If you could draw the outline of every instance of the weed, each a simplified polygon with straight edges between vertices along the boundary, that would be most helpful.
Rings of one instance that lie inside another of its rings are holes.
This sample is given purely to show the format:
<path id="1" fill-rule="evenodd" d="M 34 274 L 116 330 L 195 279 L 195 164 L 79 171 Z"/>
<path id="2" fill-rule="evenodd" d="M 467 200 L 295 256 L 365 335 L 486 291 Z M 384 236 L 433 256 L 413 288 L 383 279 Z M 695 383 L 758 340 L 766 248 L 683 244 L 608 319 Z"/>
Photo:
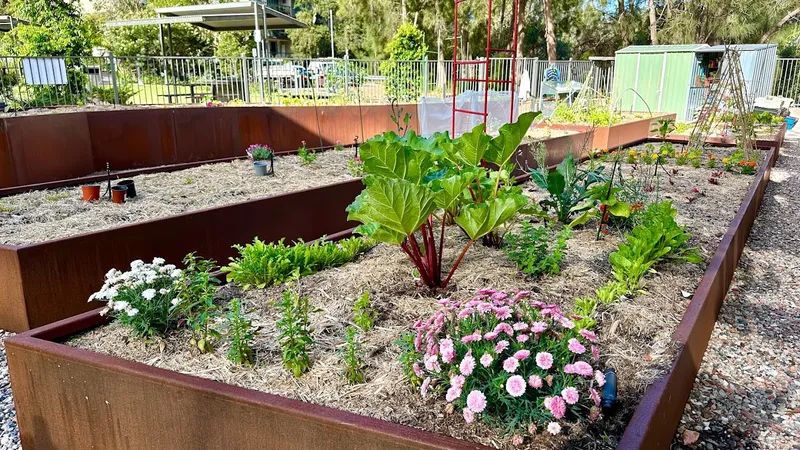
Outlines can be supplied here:
<path id="1" fill-rule="evenodd" d="M 254 362 L 254 353 L 252 347 L 252 342 L 256 334 L 256 330 L 251 321 L 244 317 L 239 299 L 232 299 L 229 305 L 229 311 L 226 316 L 226 325 L 227 335 L 230 342 L 230 349 L 228 353 L 228 359 L 238 364 L 248 366 L 252 366 Z"/>
<path id="2" fill-rule="evenodd" d="M 370 305 L 370 296 L 368 291 L 365 291 L 358 300 L 355 301 L 353 306 L 354 316 L 354 322 L 365 332 L 371 330 L 377 315 Z"/>
<path id="3" fill-rule="evenodd" d="M 310 368 L 311 362 L 308 352 L 314 341 L 311 336 L 309 314 L 311 310 L 308 298 L 303 297 L 291 290 L 285 290 L 281 301 L 276 303 L 280 314 L 280 319 L 275 323 L 278 330 L 278 343 L 282 353 L 282 359 L 285 367 L 291 371 L 295 377 L 299 377 Z"/>
<path id="4" fill-rule="evenodd" d="M 359 332 L 357 328 L 351 326 L 346 329 L 345 347 L 342 353 L 342 357 L 345 364 L 345 370 L 344 375 L 350 384 L 357 384 L 364 383 L 365 379 L 365 375 L 364 370 L 366 365 L 364 361 L 360 343 L 358 340 Z"/>

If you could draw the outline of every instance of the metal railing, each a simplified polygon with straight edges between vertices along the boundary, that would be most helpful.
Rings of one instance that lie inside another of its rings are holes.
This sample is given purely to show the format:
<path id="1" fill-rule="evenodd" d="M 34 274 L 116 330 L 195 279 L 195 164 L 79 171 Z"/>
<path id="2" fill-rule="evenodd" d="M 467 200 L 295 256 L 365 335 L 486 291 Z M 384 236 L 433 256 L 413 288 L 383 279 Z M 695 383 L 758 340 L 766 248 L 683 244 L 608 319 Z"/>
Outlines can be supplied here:
<path id="1" fill-rule="evenodd" d="M 772 91 L 773 95 L 778 95 L 794 99 L 796 103 L 800 103 L 800 58 L 779 58 L 777 64 L 776 73 Z"/>
<path id="2" fill-rule="evenodd" d="M 110 55 L 99 57 L 52 57 L 48 58 L 0 57 L 0 99 L 14 109 L 88 104 L 147 105 L 215 103 L 259 103 L 277 105 L 344 104 L 365 104 L 388 103 L 392 98 L 402 102 L 416 102 L 422 96 L 452 96 L 452 61 L 423 60 L 401 61 L 358 59 L 322 59 L 226 57 L 123 57 Z M 613 64 L 603 67 L 591 61 L 558 61 L 562 80 L 584 81 L 592 69 L 591 87 L 598 92 L 609 93 L 613 76 Z M 518 58 L 516 67 L 521 100 L 538 97 L 542 76 L 549 63 L 533 58 Z M 511 59 L 498 58 L 490 62 L 490 79 L 510 79 Z M 460 66 L 459 78 L 483 78 L 484 65 Z M 458 91 L 485 89 L 482 82 L 459 82 Z M 509 86 L 490 83 L 491 90 L 507 90 Z"/>

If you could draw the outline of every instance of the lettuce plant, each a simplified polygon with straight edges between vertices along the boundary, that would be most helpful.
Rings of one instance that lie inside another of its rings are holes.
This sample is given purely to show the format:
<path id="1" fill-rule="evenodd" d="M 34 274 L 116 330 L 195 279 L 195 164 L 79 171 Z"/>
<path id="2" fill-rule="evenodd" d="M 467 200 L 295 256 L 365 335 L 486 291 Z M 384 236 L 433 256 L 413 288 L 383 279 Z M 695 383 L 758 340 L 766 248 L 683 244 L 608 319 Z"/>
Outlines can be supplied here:
<path id="1" fill-rule="evenodd" d="M 376 240 L 399 245 L 416 267 L 424 284 L 433 289 L 446 287 L 467 251 L 476 240 L 499 230 L 519 211 L 528 204 L 528 199 L 511 179 L 512 157 L 538 112 L 521 114 L 518 121 L 501 127 L 497 137 L 486 135 L 483 124 L 453 140 L 445 133 L 438 133 L 430 138 L 419 137 L 411 130 L 402 137 L 393 132 L 384 133 L 364 143 L 359 150 L 364 167 L 366 188 L 347 209 L 349 219 L 361 222 L 356 232 Z M 448 222 L 455 223 L 469 238 L 446 276 L 442 277 L 442 261 L 445 227 Z"/>
<path id="2" fill-rule="evenodd" d="M 557 306 L 530 300 L 526 291 L 508 293 L 482 288 L 471 300 L 462 302 L 445 299 L 439 301 L 442 308 L 427 319 L 414 324 L 414 346 L 411 355 L 423 355 L 412 364 L 414 377 L 423 379 L 420 389 L 422 397 L 445 394 L 445 400 L 463 415 L 467 424 L 479 418 L 504 425 L 514 431 L 527 430 L 533 435 L 538 427 L 546 425 L 549 432 L 558 434 L 564 422 L 579 420 L 587 415 L 591 418 L 598 417 L 600 400 L 598 388 L 603 386 L 605 380 L 596 363 L 599 356 L 594 333 L 576 326 L 577 317 L 566 317 Z"/>

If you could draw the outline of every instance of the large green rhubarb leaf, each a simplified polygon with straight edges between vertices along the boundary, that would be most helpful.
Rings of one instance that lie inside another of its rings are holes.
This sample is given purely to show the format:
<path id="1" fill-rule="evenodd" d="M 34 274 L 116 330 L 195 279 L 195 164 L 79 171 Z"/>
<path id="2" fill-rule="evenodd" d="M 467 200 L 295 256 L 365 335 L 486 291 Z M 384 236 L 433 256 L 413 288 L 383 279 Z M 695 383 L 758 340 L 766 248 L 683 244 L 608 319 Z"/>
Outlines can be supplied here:
<path id="1" fill-rule="evenodd" d="M 450 210 L 452 206 L 456 204 L 463 195 L 469 184 L 477 178 L 480 172 L 474 169 L 472 170 L 465 170 L 459 174 L 436 180 L 431 185 L 436 193 L 435 201 L 438 207 L 443 209 Z"/>
<path id="2" fill-rule="evenodd" d="M 541 114 L 540 112 L 527 112 L 519 116 L 517 122 L 504 124 L 499 131 L 499 135 L 492 139 L 489 144 L 485 155 L 485 159 L 490 162 L 494 163 L 501 167 L 507 163 L 522 142 L 528 130 L 537 116 Z"/>
<path id="3" fill-rule="evenodd" d="M 489 143 L 491 137 L 484 133 L 484 124 L 480 124 L 471 131 L 463 134 L 452 142 L 452 150 L 456 165 L 457 164 L 472 166 L 480 166 Z"/>
<path id="4" fill-rule="evenodd" d="M 427 187 L 414 184 L 406 180 L 380 178 L 372 181 L 348 208 L 348 219 L 358 221 L 365 225 L 359 227 L 356 231 L 379 241 L 399 244 L 409 235 L 418 230 L 421 225 L 436 208 L 435 198 L 436 194 Z"/>
<path id="5" fill-rule="evenodd" d="M 482 237 L 498 228 L 508 220 L 514 216 L 514 214 L 527 204 L 528 200 L 524 195 L 514 194 L 497 198 L 489 199 L 483 203 L 479 203 L 466 205 L 455 219 L 455 222 L 466 232 L 470 239 L 474 240 Z"/>
<path id="6" fill-rule="evenodd" d="M 417 183 L 421 181 L 423 175 L 432 165 L 429 154 L 422 151 L 417 151 L 403 142 L 386 139 L 376 139 L 365 142 L 359 149 L 359 155 L 364 165 L 364 169 L 367 174 L 376 175 L 388 178 L 403 179 Z"/>

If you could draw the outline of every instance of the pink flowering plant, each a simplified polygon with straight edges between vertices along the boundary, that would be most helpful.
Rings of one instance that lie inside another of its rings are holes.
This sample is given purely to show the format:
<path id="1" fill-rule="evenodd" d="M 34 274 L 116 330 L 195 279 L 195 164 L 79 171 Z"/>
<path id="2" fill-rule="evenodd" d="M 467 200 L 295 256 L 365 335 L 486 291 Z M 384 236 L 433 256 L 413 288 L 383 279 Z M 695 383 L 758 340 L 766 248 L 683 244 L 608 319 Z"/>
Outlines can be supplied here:
<path id="1" fill-rule="evenodd" d="M 273 152 L 270 146 L 266 144 L 251 144 L 246 150 L 246 152 L 250 161 L 261 161 L 268 160 L 274 156 Z"/>
<path id="2" fill-rule="evenodd" d="M 503 426 L 512 430 L 529 430 L 541 425 L 554 435 L 561 431 L 561 423 L 588 417 L 593 419 L 599 415 L 600 389 L 605 382 L 602 372 L 597 367 L 598 351 L 596 345 L 597 337 L 591 330 L 577 328 L 575 321 L 580 317 L 563 315 L 558 306 L 530 300 L 526 291 L 498 292 L 492 289 L 481 289 L 470 301 L 462 302 L 445 299 L 439 301 L 442 308 L 426 320 L 414 323 L 413 348 L 406 348 L 405 356 L 414 355 L 412 382 L 422 380 L 419 389 L 423 397 L 444 393 L 445 400 L 461 413 L 468 424 L 481 418 L 496 426 Z"/>

